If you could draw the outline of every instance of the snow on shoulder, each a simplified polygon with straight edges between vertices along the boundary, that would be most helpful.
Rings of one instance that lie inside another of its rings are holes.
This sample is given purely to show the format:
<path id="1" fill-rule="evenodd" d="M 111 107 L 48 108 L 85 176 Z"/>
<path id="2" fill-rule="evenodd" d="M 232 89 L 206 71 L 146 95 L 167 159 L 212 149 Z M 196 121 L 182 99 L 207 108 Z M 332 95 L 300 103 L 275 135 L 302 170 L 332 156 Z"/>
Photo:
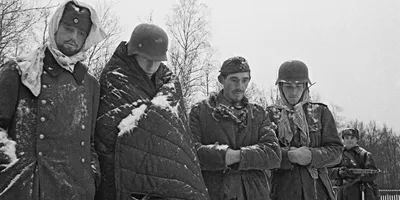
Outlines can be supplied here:
<path id="1" fill-rule="evenodd" d="M 178 111 L 178 107 L 179 103 L 178 102 L 175 106 L 171 106 L 172 101 L 170 100 L 174 98 L 172 92 L 176 92 L 175 88 L 174 83 L 167 83 L 169 84 L 164 84 L 162 88 L 167 90 L 168 91 L 172 91 L 170 92 L 160 92 L 150 101 L 151 105 L 153 105 L 161 108 L 171 112 L 176 116 L 179 117 Z M 142 105 L 134 109 L 132 109 L 131 114 L 129 114 L 126 118 L 122 119 L 118 126 L 117 126 L 120 131 L 118 134 L 118 138 L 119 137 L 130 131 L 137 127 L 139 121 L 145 113 L 146 110 L 148 106 L 149 105 L 143 104 Z M 143 102 L 142 100 L 138 100 L 137 102 L 133 102 L 132 105 L 136 106 Z"/>
<path id="2" fill-rule="evenodd" d="M 164 84 L 163 87 L 165 89 L 171 91 L 171 92 L 167 92 L 163 94 L 164 93 L 160 92 L 156 95 L 157 96 L 150 101 L 156 106 L 172 111 L 172 112 L 175 116 L 179 117 L 178 111 L 178 107 L 179 103 L 178 102 L 175 106 L 171 106 L 172 101 L 170 100 L 174 98 L 172 92 L 176 92 L 174 81 L 170 83 Z"/>
<path id="3" fill-rule="evenodd" d="M 127 76 L 121 73 L 116 71 L 115 71 L 110 72 L 114 75 L 123 77 L 127 77 Z"/>
<path id="4" fill-rule="evenodd" d="M 138 122 L 142 116 L 143 115 L 145 114 L 145 109 L 146 111 L 147 105 L 145 104 L 143 104 L 137 108 L 133 109 L 129 115 L 125 118 L 121 120 L 121 121 L 117 127 L 118 127 L 120 131 L 118 134 L 119 137 L 126 133 L 127 132 L 137 127 L 138 123 Z M 134 102 L 134 104 L 137 104 L 137 102 Z M 141 101 L 140 99 L 139 101 Z"/>

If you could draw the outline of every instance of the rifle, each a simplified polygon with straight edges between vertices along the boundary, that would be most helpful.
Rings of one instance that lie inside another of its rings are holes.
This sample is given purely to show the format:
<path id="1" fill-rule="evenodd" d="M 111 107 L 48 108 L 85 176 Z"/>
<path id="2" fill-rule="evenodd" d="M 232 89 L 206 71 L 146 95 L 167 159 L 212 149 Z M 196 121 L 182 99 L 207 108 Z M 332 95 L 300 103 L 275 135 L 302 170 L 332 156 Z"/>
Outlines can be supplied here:
<path id="1" fill-rule="evenodd" d="M 379 169 L 366 169 L 352 168 L 347 170 L 351 171 L 353 174 L 360 175 L 360 177 L 355 180 L 351 183 L 351 185 L 357 182 L 362 176 L 367 175 L 377 174 L 381 172 Z M 361 195 L 361 200 L 365 200 L 365 185 L 363 184 L 360 185 Z"/>
<path id="2" fill-rule="evenodd" d="M 353 168 L 349 168 L 351 169 L 347 169 L 354 174 L 363 176 L 366 175 L 377 174 L 381 172 L 379 169 L 365 169 Z"/>

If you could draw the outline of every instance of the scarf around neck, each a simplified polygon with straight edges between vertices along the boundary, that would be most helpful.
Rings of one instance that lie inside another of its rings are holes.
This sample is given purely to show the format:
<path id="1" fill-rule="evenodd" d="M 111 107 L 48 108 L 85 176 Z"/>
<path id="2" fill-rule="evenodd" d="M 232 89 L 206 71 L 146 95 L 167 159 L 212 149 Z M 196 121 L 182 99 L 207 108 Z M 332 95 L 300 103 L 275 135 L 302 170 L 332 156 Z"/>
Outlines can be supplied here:
<path id="1" fill-rule="evenodd" d="M 86 58 L 86 52 L 89 48 L 103 40 L 107 36 L 101 26 L 100 20 L 95 10 L 90 6 L 84 3 L 73 0 L 67 0 L 56 10 L 49 24 L 49 37 L 45 45 L 40 46 L 29 54 L 15 58 L 11 58 L 17 65 L 18 70 L 21 76 L 21 82 L 31 91 L 34 96 L 38 96 L 40 94 L 41 84 L 41 77 L 43 70 L 45 51 L 47 47 L 59 65 L 64 69 L 73 74 L 75 64 L 84 61 Z M 66 4 L 72 1 L 77 5 L 85 7 L 89 9 L 91 13 L 92 26 L 87 38 L 86 38 L 85 42 L 79 52 L 71 56 L 67 56 L 58 50 L 55 40 L 55 35 Z"/>
<path id="2" fill-rule="evenodd" d="M 290 105 L 285 98 L 281 89 L 279 88 L 281 96 L 279 104 L 283 108 L 281 118 L 278 123 L 279 131 L 279 139 L 285 146 L 289 146 L 293 138 L 294 131 L 300 130 L 300 144 L 303 146 L 309 146 L 310 140 L 309 134 L 309 130 L 306 116 L 303 107 L 303 105 L 310 102 L 309 92 L 308 89 L 305 90 L 303 96 L 302 100 L 294 106 L 290 106 Z M 290 118 L 294 124 L 295 130 L 292 131 L 291 124 Z"/>

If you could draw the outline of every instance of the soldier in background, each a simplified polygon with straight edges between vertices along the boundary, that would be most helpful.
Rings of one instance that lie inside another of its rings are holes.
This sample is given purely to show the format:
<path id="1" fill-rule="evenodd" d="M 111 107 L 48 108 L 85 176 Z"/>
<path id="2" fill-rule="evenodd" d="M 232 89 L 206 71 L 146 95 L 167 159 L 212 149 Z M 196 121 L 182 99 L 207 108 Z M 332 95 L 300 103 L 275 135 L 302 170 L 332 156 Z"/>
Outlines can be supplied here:
<path id="1" fill-rule="evenodd" d="M 310 102 L 309 89 L 311 82 L 308 75 L 308 68 L 302 61 L 292 60 L 283 63 L 280 67 L 276 84 L 278 85 L 280 96 L 280 100 L 279 104 L 267 108 L 272 125 L 279 140 L 282 152 L 282 161 L 280 167 L 272 170 L 272 178 L 271 183 L 272 187 L 271 196 L 273 200 L 311 200 L 334 199 L 333 191 L 328 176 L 327 167 L 336 165 L 340 162 L 343 146 L 337 131 L 333 116 L 327 106 L 321 103 Z"/>
<path id="2" fill-rule="evenodd" d="M 339 186 L 337 194 L 337 200 L 374 200 L 379 199 L 379 191 L 374 181 L 377 177 L 378 171 L 371 153 L 361 147 L 357 144 L 359 140 L 359 131 L 354 128 L 346 128 L 341 132 L 345 148 L 343 152 L 343 158 L 340 164 L 331 169 L 330 170 L 330 176 L 336 186 Z M 359 170 L 361 169 L 371 169 L 369 170 Z"/>

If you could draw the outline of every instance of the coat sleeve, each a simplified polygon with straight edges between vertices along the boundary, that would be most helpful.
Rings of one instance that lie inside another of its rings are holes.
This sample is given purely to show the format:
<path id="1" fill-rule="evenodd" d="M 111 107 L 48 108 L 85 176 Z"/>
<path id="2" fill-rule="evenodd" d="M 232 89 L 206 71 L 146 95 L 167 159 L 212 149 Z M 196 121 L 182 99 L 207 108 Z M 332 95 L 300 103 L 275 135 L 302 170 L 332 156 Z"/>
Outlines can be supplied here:
<path id="1" fill-rule="evenodd" d="M 325 106 L 321 106 L 322 111 L 320 120 L 322 124 L 321 137 L 321 147 L 310 148 L 312 155 L 312 159 L 310 165 L 311 167 L 316 168 L 331 167 L 336 165 L 342 160 L 342 155 L 343 145 L 337 131 L 334 119 L 329 109 Z"/>
<path id="2" fill-rule="evenodd" d="M 239 166 L 239 170 L 262 170 L 271 169 L 279 167 L 282 157 L 281 150 L 278 144 L 278 140 L 276 136 L 274 131 L 270 127 L 270 122 L 265 112 L 263 111 L 261 116 L 262 120 L 261 126 L 259 128 L 259 143 L 249 146 L 241 147 L 240 152 L 241 150 L 241 160 Z M 262 108 L 259 110 L 263 110 Z"/>
<path id="3" fill-rule="evenodd" d="M 94 135 L 96 123 L 98 107 L 99 103 L 99 97 L 100 93 L 99 84 L 93 77 L 94 81 L 93 101 L 92 116 L 92 120 L 91 147 L 91 165 L 95 177 L 94 178 L 96 187 L 97 189 L 100 184 L 101 180 L 100 163 L 99 165 L 98 155 L 95 149 L 94 140 Z"/>
<path id="4" fill-rule="evenodd" d="M 273 107 L 269 107 L 265 110 L 267 111 L 268 120 L 270 121 L 269 126 L 275 133 L 276 136 L 278 136 L 278 130 L 276 114 L 280 116 L 280 111 L 277 110 L 279 109 L 274 109 Z M 284 147 L 282 144 L 278 143 L 280 147 L 281 155 L 281 161 L 279 166 L 277 167 L 280 169 L 291 169 L 293 168 L 293 164 L 290 161 L 288 157 L 288 147 Z"/>
<path id="5" fill-rule="evenodd" d="M 6 130 L 9 129 L 15 112 L 18 100 L 18 93 L 20 81 L 20 77 L 18 72 L 16 68 L 14 67 L 14 63 L 9 62 L 0 67 L 0 127 Z"/>
<path id="6" fill-rule="evenodd" d="M 375 162 L 373 158 L 371 153 L 369 152 L 365 154 L 365 161 L 364 165 L 365 169 L 371 169 L 378 170 L 378 169 L 375 164 Z M 368 182 L 376 180 L 378 174 L 372 174 L 370 175 L 366 175 L 362 177 L 361 178 L 360 180 L 364 182 Z"/>
<path id="7" fill-rule="evenodd" d="M 197 104 L 192 107 L 190 114 L 190 128 L 194 138 L 194 142 L 197 152 L 201 167 L 202 170 L 207 171 L 218 171 L 223 170 L 227 168 L 225 161 L 225 157 L 227 149 L 228 149 L 228 145 L 210 144 L 202 144 L 202 130 L 201 126 L 202 126 L 200 118 L 201 104 Z"/>
<path id="8" fill-rule="evenodd" d="M 9 62 L 0 67 L 0 171 L 8 164 L 12 161 L 12 157 L 16 157 L 15 152 L 6 150 L 15 150 L 15 141 L 11 140 L 7 132 L 10 128 L 15 111 L 17 106 L 18 100 L 18 92 L 20 81 L 20 77 L 17 70 L 14 66 L 14 63 Z"/>
<path id="9" fill-rule="evenodd" d="M 333 167 L 328 169 L 328 174 L 330 179 L 333 180 L 339 180 L 342 178 L 339 175 L 340 168 L 344 167 L 343 166 L 343 162 L 341 161 L 340 163 Z"/>

